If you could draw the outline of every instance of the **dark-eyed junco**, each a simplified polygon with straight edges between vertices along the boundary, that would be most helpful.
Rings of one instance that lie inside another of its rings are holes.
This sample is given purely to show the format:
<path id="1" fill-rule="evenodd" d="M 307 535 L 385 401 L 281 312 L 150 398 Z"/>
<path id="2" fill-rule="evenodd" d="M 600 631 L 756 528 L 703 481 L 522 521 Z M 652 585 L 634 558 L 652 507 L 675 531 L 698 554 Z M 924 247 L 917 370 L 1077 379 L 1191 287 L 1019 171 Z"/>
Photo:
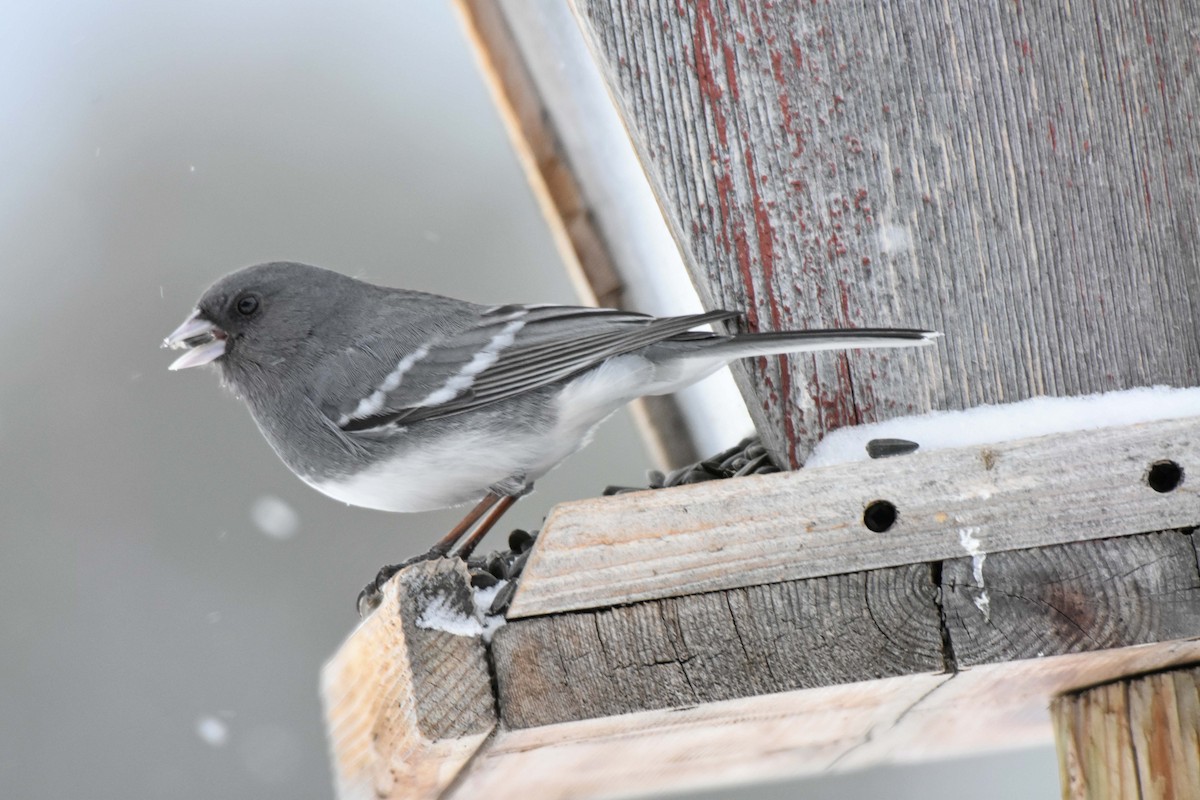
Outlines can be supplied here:
<path id="1" fill-rule="evenodd" d="M 480 305 L 433 294 L 373 285 L 331 271 L 295 263 L 272 263 L 245 268 L 221 279 L 203 294 L 192 314 L 164 342 L 164 346 L 187 349 L 171 370 L 218 362 L 226 382 L 245 400 L 258 426 L 284 463 L 307 484 L 340 501 L 376 509 L 413 512 L 478 502 L 474 510 L 430 551 L 444 555 L 484 514 L 489 514 L 458 551 L 464 556 L 515 499 L 528 492 L 536 480 L 587 442 L 594 427 L 622 405 L 640 396 L 670 393 L 700 379 L 737 358 L 803 351 L 927 344 L 936 334 L 924 330 L 862 329 L 726 334 L 692 330 L 705 324 L 736 319 L 740 313 L 725 310 L 665 319 L 619 310 L 551 305 Z"/>

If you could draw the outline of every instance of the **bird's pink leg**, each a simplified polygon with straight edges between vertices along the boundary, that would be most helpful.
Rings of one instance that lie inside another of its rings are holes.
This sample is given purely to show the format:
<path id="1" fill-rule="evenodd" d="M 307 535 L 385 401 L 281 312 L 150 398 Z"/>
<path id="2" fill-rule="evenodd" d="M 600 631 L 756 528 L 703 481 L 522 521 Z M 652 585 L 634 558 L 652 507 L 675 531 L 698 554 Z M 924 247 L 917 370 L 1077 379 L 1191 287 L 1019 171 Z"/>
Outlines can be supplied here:
<path id="1" fill-rule="evenodd" d="M 465 561 L 483 538 L 515 502 L 518 498 L 514 496 L 504 496 L 498 498 L 499 502 L 495 504 L 488 515 L 475 529 L 459 548 L 456 553 L 457 557 Z M 495 495 L 489 494 L 489 497 L 495 498 Z"/>

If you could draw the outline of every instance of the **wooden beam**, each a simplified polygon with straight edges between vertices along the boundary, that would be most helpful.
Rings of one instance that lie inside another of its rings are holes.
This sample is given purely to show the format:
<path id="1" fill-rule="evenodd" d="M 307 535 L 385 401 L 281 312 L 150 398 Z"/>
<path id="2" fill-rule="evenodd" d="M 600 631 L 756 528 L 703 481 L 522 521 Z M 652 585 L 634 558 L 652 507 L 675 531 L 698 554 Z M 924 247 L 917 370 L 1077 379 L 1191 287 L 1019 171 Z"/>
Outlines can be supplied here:
<path id="1" fill-rule="evenodd" d="M 1200 666 L 1193 666 L 1137 675 L 1057 696 L 1050 705 L 1059 756 L 1063 798 L 1067 800 L 1166 800 L 1195 796 L 1200 790 Z"/>
<path id="2" fill-rule="evenodd" d="M 1076 432 L 994 445 L 913 454 L 905 457 L 622 495 L 561 505 L 553 509 L 527 565 L 508 616 L 518 618 L 904 565 L 1200 525 L 1200 445 L 1200 417 Z M 1146 482 L 1152 463 L 1169 460 L 1183 468 L 1182 484 L 1162 494 Z M 893 525 L 881 533 L 867 529 L 864 511 L 876 501 L 888 501 L 898 511 Z"/>
<path id="3" fill-rule="evenodd" d="M 673 707 L 941 669 L 953 671 L 979 664 L 1110 648 L 1200 635 L 1200 576 L 1191 531 L 1141 534 L 992 554 L 984 564 L 969 558 L 739 588 L 588 611 L 513 620 L 496 634 L 492 649 L 501 720 L 510 729 L 658 708 Z"/>
<path id="4" fill-rule="evenodd" d="M 733 369 L 765 441 L 782 462 L 800 466 L 815 439 L 833 428 L 925 411 L 1160 384 L 1190 386 L 1200 382 L 1200 243 L 1193 221 L 1200 215 L 1199 69 L 1189 3 L 1104 0 L 1088 3 L 747 3 L 740 0 L 571 0 L 706 305 L 748 309 L 747 328 L 763 330 L 836 326 L 929 326 L 947 334 L 935 349 L 760 359 Z"/>
<path id="5" fill-rule="evenodd" d="M 501 730 L 478 755 L 448 797 L 458 800 L 485 796 L 495 798 L 611 798 L 726 787 L 892 763 L 927 762 L 1051 743 L 1052 731 L 1046 708 L 1055 694 L 1127 675 L 1200 662 L 1200 640 L 1189 640 L 975 667 L 955 675 L 917 675 L 704 704 L 690 708 L 650 711 L 516 730 Z"/>
<path id="6" fill-rule="evenodd" d="M 589 218 L 589 204 L 571 166 L 559 132 L 552 116 L 548 114 L 501 3 L 490 0 L 456 0 L 456 5 L 484 76 L 518 157 L 564 261 L 580 295 L 602 305 L 621 307 L 623 284 L 601 235 Z"/>
<path id="7" fill-rule="evenodd" d="M 512 621 L 496 634 L 492 649 L 502 721 L 510 729 L 659 708 L 680 707 L 760 694 L 944 669 L 936 587 L 927 564 L 916 565 L 653 601 L 589 612 Z M 1200 604 L 1200 588 L 1192 598 Z"/>
<path id="8" fill-rule="evenodd" d="M 418 564 L 403 571 L 385 585 L 380 609 L 364 620 L 322 670 L 321 688 L 338 800 L 413 800 L 439 798 L 458 772 L 483 743 L 495 725 L 494 703 L 483 644 L 478 637 L 461 636 L 422 626 L 431 606 L 469 616 L 474 613 L 465 566 L 460 562 L 438 560 Z"/>
<path id="9" fill-rule="evenodd" d="M 972 557 L 945 562 L 941 570 L 941 601 L 955 665 L 962 667 L 983 663 L 1099 649 L 1200 635 L 1200 579 L 1195 552 L 1196 534 L 1171 531 L 1073 543 L 990 554 L 977 574 Z"/>
<path id="10" fill-rule="evenodd" d="M 535 24 L 527 4 L 513 4 L 496 0 L 455 0 L 462 21 L 516 153 L 563 260 L 581 298 L 590 303 L 608 307 L 631 308 L 625 293 L 625 282 L 618 267 L 613 236 L 637 236 L 635 231 L 613 231 L 611 206 L 597 186 L 586 181 L 587 174 L 576 162 L 593 154 L 568 149 L 571 132 L 560 129 L 556 103 L 568 101 L 538 87 L 538 77 L 528 61 L 537 55 L 523 50 L 514 26 Z M 637 400 L 632 407 L 637 424 L 658 465 L 672 468 L 698 459 L 689 429 L 673 397 L 650 397 Z"/>

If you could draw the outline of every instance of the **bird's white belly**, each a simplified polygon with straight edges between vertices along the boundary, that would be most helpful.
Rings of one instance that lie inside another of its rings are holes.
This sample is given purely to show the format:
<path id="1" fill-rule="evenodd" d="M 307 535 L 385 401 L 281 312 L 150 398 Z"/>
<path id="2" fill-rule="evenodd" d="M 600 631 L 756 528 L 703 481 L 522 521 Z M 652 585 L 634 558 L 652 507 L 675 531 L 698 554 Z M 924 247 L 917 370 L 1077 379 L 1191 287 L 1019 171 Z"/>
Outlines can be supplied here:
<path id="1" fill-rule="evenodd" d="M 529 464 L 539 459 L 528 451 L 530 443 L 499 436 L 474 433 L 457 433 L 415 448 L 404 448 L 392 457 L 364 470 L 345 477 L 322 480 L 303 478 L 309 485 L 330 497 L 348 504 L 385 511 L 414 512 L 433 510 L 459 505 L 480 499 L 491 486 L 513 475 L 523 474 Z"/>

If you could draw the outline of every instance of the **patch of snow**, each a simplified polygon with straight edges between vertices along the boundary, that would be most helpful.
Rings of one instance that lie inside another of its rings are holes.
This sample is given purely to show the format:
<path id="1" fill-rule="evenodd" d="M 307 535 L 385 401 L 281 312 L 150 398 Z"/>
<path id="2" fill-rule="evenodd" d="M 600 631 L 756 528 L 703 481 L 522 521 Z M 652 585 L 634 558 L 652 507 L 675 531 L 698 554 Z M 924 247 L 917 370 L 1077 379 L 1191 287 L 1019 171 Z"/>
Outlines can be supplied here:
<path id="1" fill-rule="evenodd" d="M 814 449 L 805 466 L 812 467 L 867 460 L 866 443 L 875 438 L 900 438 L 918 442 L 921 451 L 987 444 L 1063 432 L 1136 424 L 1144 422 L 1200 415 L 1200 387 L 1178 388 L 1157 386 L 1068 398 L 1040 397 L 1005 405 L 983 406 L 961 411 L 946 411 L 893 419 L 882 422 L 840 429 L 829 434 Z"/>
<path id="2" fill-rule="evenodd" d="M 473 590 L 473 601 L 477 617 L 480 621 L 483 629 L 482 636 L 485 643 L 490 643 L 495 631 L 507 623 L 503 614 L 491 615 L 487 613 L 499 592 L 508 584 L 508 580 L 500 580 L 493 587 Z"/>
<path id="3" fill-rule="evenodd" d="M 228 741 L 228 726 L 221 720 L 209 714 L 198 719 L 195 726 L 196 733 L 205 743 L 213 747 L 221 747 Z"/>
<path id="4" fill-rule="evenodd" d="M 980 532 L 980 528 L 972 527 L 959 529 L 960 543 L 965 551 L 972 559 L 973 578 L 979 590 L 979 594 L 974 601 L 975 606 L 980 610 L 986 620 L 990 621 L 990 602 L 982 571 L 987 554 L 983 551 L 981 542 L 976 535 Z"/>
<path id="5" fill-rule="evenodd" d="M 491 615 L 487 613 L 497 594 L 508 582 L 500 580 L 496 585 L 483 589 L 473 589 L 472 594 L 472 612 L 468 614 L 459 609 L 453 601 L 443 594 L 436 594 L 431 597 L 415 623 L 418 628 L 442 631 L 453 635 L 470 637 L 481 636 L 485 642 L 489 642 L 496 631 L 506 623 L 503 615 Z"/>
<path id="6" fill-rule="evenodd" d="M 300 519 L 298 514 L 291 506 L 281 499 L 272 495 L 264 495 L 256 500 L 251 509 L 251 519 L 261 532 L 270 537 L 279 540 L 285 540 L 294 536 L 299 528 Z"/>
<path id="7" fill-rule="evenodd" d="M 454 635 L 471 637 L 481 635 L 484 627 L 474 614 L 468 615 L 455 606 L 446 595 L 438 594 L 432 597 L 416 621 L 417 628 L 440 631 Z"/>

